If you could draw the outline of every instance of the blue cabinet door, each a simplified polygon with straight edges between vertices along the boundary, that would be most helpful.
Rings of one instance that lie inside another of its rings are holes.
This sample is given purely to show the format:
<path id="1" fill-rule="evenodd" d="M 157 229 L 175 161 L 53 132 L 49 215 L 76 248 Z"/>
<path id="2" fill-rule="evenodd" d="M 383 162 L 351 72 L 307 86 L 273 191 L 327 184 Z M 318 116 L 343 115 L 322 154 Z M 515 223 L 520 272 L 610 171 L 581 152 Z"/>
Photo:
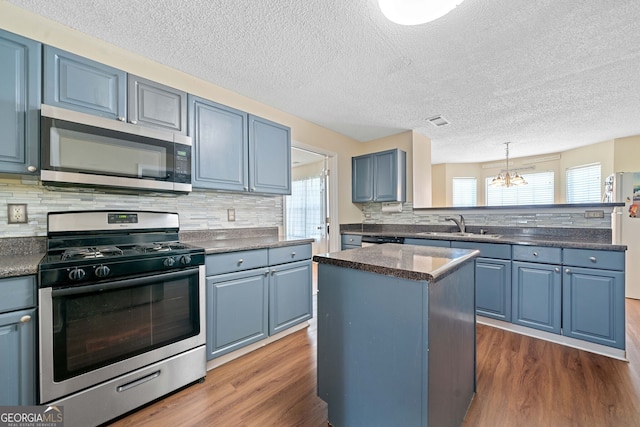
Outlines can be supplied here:
<path id="1" fill-rule="evenodd" d="M 129 74 L 127 78 L 128 84 L 128 121 L 131 123 L 183 134 L 187 134 L 187 93 L 137 76 Z"/>
<path id="2" fill-rule="evenodd" d="M 39 170 L 39 125 L 40 93 L 41 45 L 37 42 L 0 30 L 0 127 L 2 133 L 0 137 L 0 172 L 28 174 L 33 174 Z"/>
<path id="3" fill-rule="evenodd" d="M 0 346 L 2 353 L 0 360 L 0 406 L 27 405 L 36 405 L 36 326 L 36 308 L 0 314 Z"/>
<path id="4" fill-rule="evenodd" d="M 621 349 L 625 348 L 625 287 L 624 273 L 620 271 L 567 267 L 563 273 L 563 334 L 567 336 Z"/>
<path id="5" fill-rule="evenodd" d="M 249 156 L 248 152 L 247 113 L 197 97 L 189 95 L 189 134 L 193 140 L 193 148 L 192 183 L 194 188 L 203 188 L 236 191 L 248 191 Z"/>
<path id="6" fill-rule="evenodd" d="M 126 72 L 50 46 L 44 46 L 44 103 L 85 113 L 125 121 L 127 116 L 126 109 Z"/>
<path id="7" fill-rule="evenodd" d="M 511 321 L 512 290 L 511 279 L 511 261 L 483 258 L 479 258 L 475 260 L 476 278 L 476 314 L 509 322 Z"/>
<path id="8" fill-rule="evenodd" d="M 381 202 L 391 202 L 400 201 L 404 202 L 406 199 L 406 155 L 402 150 L 395 149 L 373 154 L 374 170 L 374 201 Z"/>
<path id="9" fill-rule="evenodd" d="M 290 128 L 285 126 L 253 115 L 249 115 L 249 129 L 248 133 L 249 143 L 249 191 L 259 193 L 291 195 L 291 139 Z"/>
<path id="10" fill-rule="evenodd" d="M 312 282 L 311 261 L 301 261 L 292 263 L 279 265 L 272 267 L 269 286 L 269 334 L 272 335 L 312 318 Z"/>
<path id="11" fill-rule="evenodd" d="M 512 265 L 513 272 L 512 283 L 512 322 L 521 325 L 553 333 L 561 334 L 561 303 L 562 277 L 559 265 L 542 264 L 514 261 Z"/>
<path id="12" fill-rule="evenodd" d="M 252 343 L 268 337 L 268 293 L 269 277 L 267 268 L 261 268 L 242 272 L 211 276 L 207 278 L 206 291 L 207 302 L 206 306 L 207 330 L 207 356 L 209 360 L 241 348 Z"/>
<path id="13" fill-rule="evenodd" d="M 352 203 L 373 201 L 373 159 L 372 155 L 356 156 L 352 158 Z"/>

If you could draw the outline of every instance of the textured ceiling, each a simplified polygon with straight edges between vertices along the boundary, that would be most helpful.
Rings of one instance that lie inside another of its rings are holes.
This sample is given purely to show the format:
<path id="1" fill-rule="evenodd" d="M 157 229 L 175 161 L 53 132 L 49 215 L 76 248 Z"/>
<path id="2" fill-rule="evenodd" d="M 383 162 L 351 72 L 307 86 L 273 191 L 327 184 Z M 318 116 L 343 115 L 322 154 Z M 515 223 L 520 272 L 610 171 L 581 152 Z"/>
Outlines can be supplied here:
<path id="1" fill-rule="evenodd" d="M 504 157 L 504 141 L 512 141 L 512 158 L 554 152 L 620 137 L 640 134 L 640 0 L 466 0 L 447 16 L 431 23 L 410 27 L 393 24 L 382 17 L 375 0 L 216 0 L 8 0 L 18 6 L 167 65 L 364 142 L 413 128 L 431 139 L 433 163 L 490 161 Z M 425 120 L 436 115 L 443 115 L 451 124 L 438 129 Z"/>

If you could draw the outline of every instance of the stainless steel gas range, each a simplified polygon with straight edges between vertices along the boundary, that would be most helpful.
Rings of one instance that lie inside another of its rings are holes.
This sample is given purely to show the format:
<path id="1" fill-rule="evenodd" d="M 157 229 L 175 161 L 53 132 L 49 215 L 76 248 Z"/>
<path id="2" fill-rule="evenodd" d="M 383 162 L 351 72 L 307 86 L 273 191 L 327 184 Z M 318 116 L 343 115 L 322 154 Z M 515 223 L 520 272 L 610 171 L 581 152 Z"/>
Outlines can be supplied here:
<path id="1" fill-rule="evenodd" d="M 181 387 L 203 378 L 206 374 L 205 327 L 204 250 L 178 241 L 179 219 L 177 213 L 118 211 L 83 211 L 48 213 L 47 254 L 39 264 L 39 394 L 40 404 L 64 405 L 65 427 L 98 425 L 119 416 Z"/>

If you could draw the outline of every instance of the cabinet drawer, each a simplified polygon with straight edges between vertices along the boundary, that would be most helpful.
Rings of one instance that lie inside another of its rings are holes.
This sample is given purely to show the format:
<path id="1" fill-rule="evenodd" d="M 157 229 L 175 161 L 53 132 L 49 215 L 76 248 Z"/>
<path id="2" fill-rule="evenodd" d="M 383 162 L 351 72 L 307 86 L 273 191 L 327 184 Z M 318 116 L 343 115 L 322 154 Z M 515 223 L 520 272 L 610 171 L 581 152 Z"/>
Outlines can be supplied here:
<path id="1" fill-rule="evenodd" d="M 34 276 L 22 276 L 20 277 L 13 277 L 0 280 L 0 313 L 5 312 L 32 307 L 36 306 L 36 288 Z"/>
<path id="2" fill-rule="evenodd" d="M 480 250 L 480 257 L 498 259 L 511 259 L 511 244 L 503 244 L 487 243 L 464 241 L 451 241 L 451 248 L 476 249 Z"/>
<path id="3" fill-rule="evenodd" d="M 342 245 L 346 245 L 359 246 L 361 245 L 362 236 L 360 235 L 355 235 L 345 234 L 341 236 L 341 241 Z"/>
<path id="4" fill-rule="evenodd" d="M 274 265 L 310 259 L 312 254 L 311 244 L 301 244 L 303 245 L 298 245 L 275 248 L 269 248 L 269 265 Z"/>
<path id="5" fill-rule="evenodd" d="M 556 264 L 561 264 L 562 260 L 562 248 L 520 245 L 513 245 L 513 261 L 525 261 Z"/>
<path id="6" fill-rule="evenodd" d="M 208 276 L 245 270 L 268 266 L 268 254 L 267 249 L 242 251 L 208 255 L 205 260 L 206 274 Z"/>
<path id="7" fill-rule="evenodd" d="M 590 268 L 597 268 L 623 271 L 625 268 L 625 253 L 616 251 L 593 250 L 583 249 L 564 249 L 563 254 L 563 264 L 570 266 Z"/>

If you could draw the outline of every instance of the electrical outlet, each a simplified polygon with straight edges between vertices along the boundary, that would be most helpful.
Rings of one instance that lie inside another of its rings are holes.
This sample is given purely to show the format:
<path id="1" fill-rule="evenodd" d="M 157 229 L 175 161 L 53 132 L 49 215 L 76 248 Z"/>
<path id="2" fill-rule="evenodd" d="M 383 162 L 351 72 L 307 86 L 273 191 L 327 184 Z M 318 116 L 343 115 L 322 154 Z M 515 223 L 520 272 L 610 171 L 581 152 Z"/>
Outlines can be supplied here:
<path id="1" fill-rule="evenodd" d="M 604 218 L 604 211 L 602 210 L 586 210 L 584 214 L 584 217 L 587 218 Z"/>
<path id="2" fill-rule="evenodd" d="M 228 221 L 231 222 L 232 222 L 236 220 L 235 209 L 229 209 L 227 210 L 228 216 Z"/>
<path id="3" fill-rule="evenodd" d="M 8 224 L 14 224 L 27 223 L 27 204 L 8 204 Z"/>

